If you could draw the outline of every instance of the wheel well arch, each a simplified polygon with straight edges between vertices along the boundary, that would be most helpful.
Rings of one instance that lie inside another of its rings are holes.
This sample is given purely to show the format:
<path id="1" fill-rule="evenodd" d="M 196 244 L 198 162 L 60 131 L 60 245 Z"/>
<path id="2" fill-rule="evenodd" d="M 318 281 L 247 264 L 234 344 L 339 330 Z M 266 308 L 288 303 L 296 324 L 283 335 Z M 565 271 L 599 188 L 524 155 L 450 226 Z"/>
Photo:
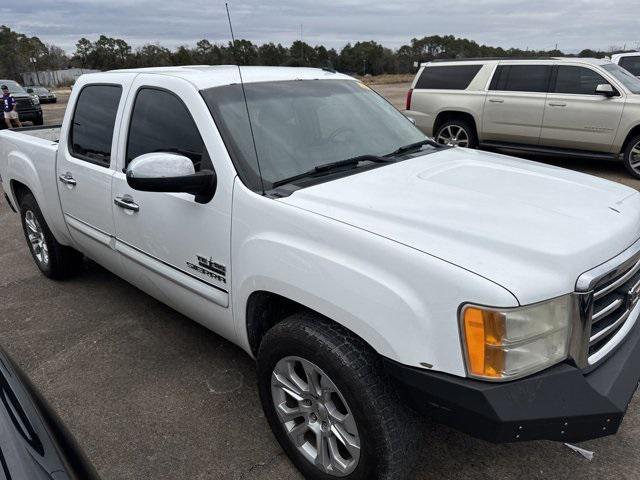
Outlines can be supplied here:
<path id="1" fill-rule="evenodd" d="M 11 180 L 10 185 L 16 204 L 16 209 L 19 209 L 23 198 L 28 194 L 34 194 L 29 187 L 23 183 L 16 180 Z"/>
<path id="2" fill-rule="evenodd" d="M 371 347 L 374 352 L 375 350 L 368 342 L 354 332 L 343 325 L 337 323 L 331 319 L 313 309 L 295 301 L 278 294 L 263 290 L 252 292 L 247 301 L 246 316 L 246 331 L 249 344 L 252 355 L 256 357 L 262 340 L 267 332 L 273 327 L 293 314 L 302 312 L 313 313 L 321 316 L 328 321 L 334 323 L 357 337 Z"/>
<path id="3" fill-rule="evenodd" d="M 436 135 L 439 128 L 444 124 L 450 121 L 455 120 L 463 120 L 471 125 L 474 130 L 474 133 L 477 139 L 478 135 L 476 121 L 473 115 L 467 112 L 462 111 L 450 110 L 446 110 L 438 113 L 434 122 L 433 133 L 434 137 Z"/>
<path id="4" fill-rule="evenodd" d="M 638 124 L 631 129 L 627 135 L 622 145 L 622 147 L 620 153 L 624 153 L 629 143 L 635 136 L 640 134 L 640 124 Z"/>

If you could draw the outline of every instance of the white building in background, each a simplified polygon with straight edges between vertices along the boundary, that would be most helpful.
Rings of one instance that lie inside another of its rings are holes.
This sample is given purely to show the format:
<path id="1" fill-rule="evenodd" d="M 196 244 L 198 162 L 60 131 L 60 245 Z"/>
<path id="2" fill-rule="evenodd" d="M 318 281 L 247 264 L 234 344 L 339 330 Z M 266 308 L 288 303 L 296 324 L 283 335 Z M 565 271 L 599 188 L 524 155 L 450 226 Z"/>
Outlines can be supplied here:
<path id="1" fill-rule="evenodd" d="M 73 84 L 78 77 L 84 74 L 98 72 L 100 70 L 76 68 L 70 68 L 72 69 L 39 71 L 26 72 L 22 74 L 23 85 L 27 86 L 32 85 L 41 85 L 50 87 L 54 87 Z"/>

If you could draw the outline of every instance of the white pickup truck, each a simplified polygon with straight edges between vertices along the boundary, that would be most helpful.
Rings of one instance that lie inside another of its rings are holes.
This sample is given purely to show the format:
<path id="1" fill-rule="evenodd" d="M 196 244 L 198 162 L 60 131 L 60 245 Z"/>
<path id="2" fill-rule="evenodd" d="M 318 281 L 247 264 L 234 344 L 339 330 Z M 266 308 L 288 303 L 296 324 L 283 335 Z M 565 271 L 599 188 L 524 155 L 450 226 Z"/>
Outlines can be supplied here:
<path id="1" fill-rule="evenodd" d="M 640 378 L 640 193 L 622 185 L 567 170 L 495 154 L 435 144 L 387 102 L 359 81 L 331 71 L 291 68 L 242 67 L 224 66 L 126 70 L 82 76 L 75 85 L 61 128 L 20 129 L 0 133 L 0 173 L 7 200 L 20 215 L 31 252 L 42 273 L 57 280 L 77 272 L 85 255 L 158 299 L 242 347 L 257 360 L 259 391 L 265 414 L 280 444 L 307 478 L 394 479 L 408 475 L 416 445 L 416 411 L 493 443 L 539 439 L 578 441 L 616 433 Z"/>

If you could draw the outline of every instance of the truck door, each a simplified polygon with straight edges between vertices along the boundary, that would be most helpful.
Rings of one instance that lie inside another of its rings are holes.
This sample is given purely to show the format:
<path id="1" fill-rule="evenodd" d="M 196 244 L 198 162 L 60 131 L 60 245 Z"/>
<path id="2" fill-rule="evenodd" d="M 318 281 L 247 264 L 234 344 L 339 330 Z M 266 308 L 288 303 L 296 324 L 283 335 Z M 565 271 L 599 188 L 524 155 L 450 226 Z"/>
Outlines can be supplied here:
<path id="1" fill-rule="evenodd" d="M 100 264 L 113 271 L 119 272 L 119 262 L 113 247 L 115 231 L 112 214 L 111 183 L 116 161 L 113 154 L 117 142 L 117 123 L 124 107 L 124 96 L 128 86 L 135 74 L 101 74 L 78 82 L 66 113 L 60 139 L 58 154 L 56 172 L 61 205 L 69 231 L 79 250 Z"/>
<path id="2" fill-rule="evenodd" d="M 229 161 L 221 161 L 228 155 L 204 101 L 192 84 L 174 77 L 153 75 L 140 75 L 134 83 L 127 104 L 126 112 L 121 130 L 123 134 L 120 145 L 123 162 L 115 174 L 111 201 L 116 231 L 116 247 L 134 283 L 148 293 L 231 340 L 235 335 L 229 304 L 230 270 L 231 206 L 234 173 Z M 186 156 L 193 161 L 195 170 L 214 169 L 217 175 L 217 190 L 212 200 L 205 204 L 196 203 L 193 195 L 181 193 L 146 192 L 133 190 L 127 183 L 124 170 L 135 157 L 152 152 L 171 152 Z"/>
<path id="3" fill-rule="evenodd" d="M 611 84 L 602 75 L 593 69 L 583 66 L 560 65 L 556 67 L 555 80 L 547 97 L 540 143 L 546 146 L 605 152 L 609 152 L 616 136 L 624 108 L 625 98 L 623 94 L 612 97 L 608 97 L 595 93 L 598 84 Z"/>
<path id="4" fill-rule="evenodd" d="M 497 67 L 489 87 L 484 106 L 481 139 L 486 140 L 532 145 L 538 145 L 551 70 L 551 65 L 539 64 L 510 64 Z"/>

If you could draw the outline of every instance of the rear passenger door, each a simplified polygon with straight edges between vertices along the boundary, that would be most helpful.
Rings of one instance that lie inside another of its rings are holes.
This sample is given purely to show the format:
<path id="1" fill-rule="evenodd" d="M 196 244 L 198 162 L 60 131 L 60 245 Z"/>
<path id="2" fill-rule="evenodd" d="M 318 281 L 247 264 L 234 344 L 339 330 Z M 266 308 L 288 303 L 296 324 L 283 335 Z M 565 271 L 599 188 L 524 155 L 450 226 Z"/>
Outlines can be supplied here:
<path id="1" fill-rule="evenodd" d="M 135 74 L 100 74 L 91 77 L 91 83 L 80 80 L 74 89 L 75 96 L 65 116 L 61 138 L 58 153 L 56 168 L 59 196 L 66 223 L 77 248 L 97 262 L 116 273 L 120 273 L 120 263 L 113 248 L 114 227 L 111 196 L 112 178 L 117 160 L 115 153 L 118 137 L 118 123 L 122 115 L 125 94 Z"/>
<path id="2" fill-rule="evenodd" d="M 560 65 L 555 68 L 550 92 L 547 97 L 540 145 L 578 150 L 609 152 L 614 141 L 621 118 L 625 100 L 623 93 L 613 97 L 607 97 L 596 93 L 596 86 L 611 83 L 593 68 L 582 66 Z"/>
<path id="3" fill-rule="evenodd" d="M 492 78 L 485 101 L 482 126 L 482 139 L 495 141 L 533 145 L 538 145 L 542 124 L 546 98 L 552 69 L 551 64 L 535 64 L 518 64 L 498 65 Z"/>

